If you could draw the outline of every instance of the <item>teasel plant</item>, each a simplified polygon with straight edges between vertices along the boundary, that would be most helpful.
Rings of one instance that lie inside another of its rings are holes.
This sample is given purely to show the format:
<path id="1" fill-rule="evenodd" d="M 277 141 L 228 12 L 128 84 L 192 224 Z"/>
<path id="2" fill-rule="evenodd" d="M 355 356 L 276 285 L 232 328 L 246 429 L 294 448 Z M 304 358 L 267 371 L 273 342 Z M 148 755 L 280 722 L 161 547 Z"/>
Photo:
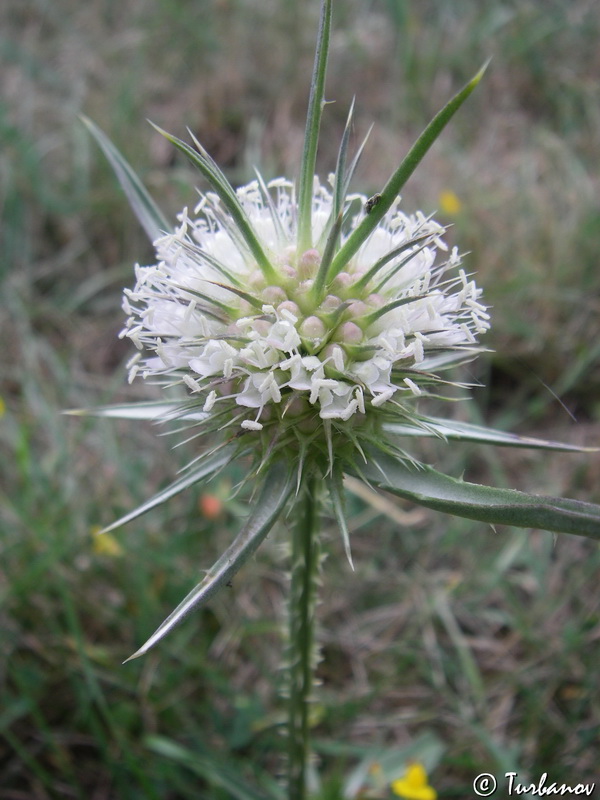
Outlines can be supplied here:
<path id="1" fill-rule="evenodd" d="M 208 481 L 242 458 L 249 468 L 244 482 L 252 485 L 251 511 L 234 541 L 131 659 L 145 655 L 193 610 L 209 602 L 255 552 L 278 519 L 288 520 L 291 553 L 286 664 L 288 733 L 287 798 L 301 800 L 308 796 L 310 711 L 318 653 L 315 637 L 315 614 L 323 557 L 320 536 L 320 517 L 326 505 L 336 518 L 349 564 L 353 568 L 344 497 L 344 476 L 434 510 L 474 520 L 600 538 L 600 505 L 475 484 L 442 473 L 418 460 L 411 452 L 411 443 L 420 438 L 577 452 L 592 449 L 530 438 L 425 413 L 426 401 L 470 388 L 448 377 L 448 371 L 472 360 L 484 349 L 479 340 L 491 324 L 479 287 L 465 270 L 458 250 L 445 245 L 445 227 L 420 212 L 409 214 L 400 209 L 400 191 L 435 140 L 481 80 L 485 67 L 434 117 L 380 192 L 370 197 L 349 191 L 364 142 L 353 155 L 349 148 L 354 109 L 350 108 L 334 171 L 323 181 L 315 173 L 331 27 L 332 0 L 323 0 L 298 182 L 280 178 L 266 182 L 260 174 L 248 185 L 234 189 L 213 159 L 193 135 L 191 145 L 159 129 L 160 133 L 194 165 L 209 186 L 192 209 L 183 209 L 174 226 L 165 218 L 128 163 L 93 122 L 83 119 L 108 159 L 132 207 L 155 248 L 156 264 L 135 267 L 136 285 L 124 292 L 125 327 L 121 335 L 132 342 L 137 352 L 128 364 L 130 382 L 139 376 L 180 392 L 180 399 L 106 406 L 72 413 L 173 423 L 182 437 L 195 443 L 199 452 L 176 481 L 104 530 L 116 529 L 192 486 Z"/>

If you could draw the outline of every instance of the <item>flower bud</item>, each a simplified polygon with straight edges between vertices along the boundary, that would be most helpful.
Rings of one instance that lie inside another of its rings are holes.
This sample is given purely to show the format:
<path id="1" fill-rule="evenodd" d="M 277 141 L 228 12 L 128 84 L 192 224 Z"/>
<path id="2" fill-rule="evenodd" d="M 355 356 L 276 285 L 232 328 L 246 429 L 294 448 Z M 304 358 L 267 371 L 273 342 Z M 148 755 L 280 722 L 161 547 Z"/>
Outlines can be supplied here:
<path id="1" fill-rule="evenodd" d="M 316 273 L 321 260 L 321 256 L 318 250 L 313 248 L 306 251 L 299 257 L 297 266 L 298 276 L 300 280 L 306 280 L 314 277 Z"/>
<path id="2" fill-rule="evenodd" d="M 348 307 L 345 315 L 351 319 L 357 319 L 366 315 L 370 310 L 368 306 L 364 302 L 360 301 L 353 301 Z"/>
<path id="3" fill-rule="evenodd" d="M 318 310 L 325 312 L 330 312 L 336 309 L 341 303 L 340 297 L 330 294 L 325 297 Z"/>
<path id="4" fill-rule="evenodd" d="M 285 309 L 297 318 L 301 317 L 301 311 L 298 305 L 294 302 L 290 300 L 286 300 L 277 306 L 277 310 L 280 314 Z"/>
<path id="5" fill-rule="evenodd" d="M 335 340 L 344 344 L 356 344 L 361 342 L 363 338 L 363 331 L 356 323 L 348 321 L 338 327 L 334 335 Z"/>
<path id="6" fill-rule="evenodd" d="M 313 339 L 317 338 L 319 339 L 323 338 L 326 332 L 326 328 L 322 320 L 315 316 L 310 316 L 303 321 L 299 329 L 300 335 L 304 337 Z"/>
<path id="7" fill-rule="evenodd" d="M 262 299 L 267 303 L 275 305 L 283 302 L 287 300 L 287 296 L 285 292 L 281 287 L 277 286 L 268 286 L 263 290 L 262 295 Z"/>
<path id="8" fill-rule="evenodd" d="M 345 272 L 340 272 L 335 278 L 332 282 L 331 286 L 333 291 L 341 293 L 343 295 L 346 289 L 354 283 L 355 279 L 349 273 Z"/>

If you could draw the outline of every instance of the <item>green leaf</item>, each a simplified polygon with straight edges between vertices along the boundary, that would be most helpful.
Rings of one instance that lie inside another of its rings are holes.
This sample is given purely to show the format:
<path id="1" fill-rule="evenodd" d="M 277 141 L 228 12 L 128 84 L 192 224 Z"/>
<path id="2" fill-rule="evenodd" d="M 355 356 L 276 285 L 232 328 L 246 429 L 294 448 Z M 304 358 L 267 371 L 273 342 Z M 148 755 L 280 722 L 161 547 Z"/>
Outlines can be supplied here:
<path id="1" fill-rule="evenodd" d="M 410 150 L 398 168 L 381 191 L 378 203 L 363 219 L 338 252 L 331 266 L 330 274 L 332 278 L 341 271 L 376 227 L 387 212 L 405 184 L 432 145 L 453 116 L 479 83 L 487 67 L 487 62 L 468 84 L 456 95 L 447 104 L 432 120 Z"/>
<path id="2" fill-rule="evenodd" d="M 101 534 L 109 532 L 124 525 L 159 505 L 198 482 L 210 477 L 230 462 L 236 451 L 234 445 L 220 449 L 217 453 L 202 458 L 198 467 L 185 473 L 183 477 L 177 480 L 155 495 L 149 500 L 100 531 Z"/>
<path id="3" fill-rule="evenodd" d="M 276 280 L 277 276 L 274 269 L 267 256 L 233 188 L 216 163 L 198 141 L 194 139 L 196 150 L 186 143 L 165 131 L 155 124 L 151 123 L 155 129 L 184 154 L 194 164 L 207 180 L 224 205 L 237 229 L 241 235 L 266 279 L 272 282 Z"/>
<path id="4" fill-rule="evenodd" d="M 139 221 L 146 232 L 151 242 L 153 242 L 165 233 L 172 232 L 172 227 L 163 215 L 132 168 L 104 133 L 87 116 L 81 115 L 80 118 L 95 139 L 111 165 L 120 184 L 126 195 L 129 202 Z"/>
<path id="5" fill-rule="evenodd" d="M 600 506 L 585 502 L 570 499 L 532 495 L 510 489 L 502 489 L 475 484 L 455 479 L 426 466 L 416 467 L 399 461 L 379 450 L 371 450 L 367 453 L 368 463 L 361 466 L 358 475 L 372 484 L 425 507 L 467 518 L 490 523 L 576 534 L 600 540 Z"/>
<path id="6" fill-rule="evenodd" d="M 312 217 L 313 185 L 321 119 L 324 103 L 324 87 L 327 65 L 330 36 L 332 9 L 332 0 L 322 0 L 321 16 L 310 91 L 298 196 L 298 240 L 300 253 L 312 247 Z"/>
<path id="7" fill-rule="evenodd" d="M 275 463 L 270 469 L 264 481 L 261 493 L 253 508 L 251 515 L 234 541 L 207 572 L 203 580 L 194 588 L 165 620 L 141 648 L 125 661 L 129 661 L 144 654 L 156 644 L 194 609 L 207 603 L 216 592 L 234 576 L 260 545 L 282 511 L 295 483 L 291 469 Z"/>
<path id="8" fill-rule="evenodd" d="M 416 425 L 404 423 L 384 423 L 383 428 L 386 432 L 402 436 L 424 437 L 439 437 L 443 439 L 452 439 L 464 441 L 474 441 L 501 446 L 508 446 L 569 452 L 597 452 L 600 448 L 586 447 L 522 436 L 517 434 L 477 425 L 434 417 L 419 417 Z"/>

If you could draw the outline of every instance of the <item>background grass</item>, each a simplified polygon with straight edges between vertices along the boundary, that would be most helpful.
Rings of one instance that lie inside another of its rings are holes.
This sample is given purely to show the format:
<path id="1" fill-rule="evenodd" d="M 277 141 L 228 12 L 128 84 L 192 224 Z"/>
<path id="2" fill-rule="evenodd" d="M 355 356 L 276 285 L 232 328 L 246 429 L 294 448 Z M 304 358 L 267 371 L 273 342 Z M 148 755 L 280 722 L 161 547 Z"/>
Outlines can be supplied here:
<path id="1" fill-rule="evenodd" d="M 225 499 L 237 476 L 226 476 L 209 490 L 224 500 L 221 513 L 209 519 L 197 492 L 190 492 L 117 533 L 110 552 L 101 552 L 92 533 L 167 482 L 188 455 L 147 425 L 61 418 L 60 409 L 151 396 L 149 387 L 123 382 L 129 346 L 118 339 L 121 289 L 132 282 L 132 263 L 149 263 L 152 253 L 105 163 L 76 118 L 83 111 L 105 129 L 170 215 L 193 200 L 197 178 L 143 120 L 147 117 L 180 136 L 188 125 L 238 184 L 250 178 L 255 164 L 269 177 L 296 172 L 319 4 L 242 0 L 93 0 L 4 0 L 0 30 L 0 155 L 1 393 L 6 409 L 1 421 L 0 800 L 242 797 L 224 763 L 234 761 L 244 786 L 265 785 L 281 767 L 280 707 L 275 692 L 285 580 L 284 524 L 227 591 L 141 662 L 119 666 L 198 579 L 238 526 L 243 504 Z M 357 96 L 356 142 L 376 122 L 355 185 L 367 194 L 377 190 L 433 113 L 491 54 L 492 64 L 484 82 L 405 188 L 405 208 L 433 212 L 448 224 L 493 307 L 492 353 L 476 366 L 487 388 L 478 390 L 464 417 L 580 443 L 599 444 L 600 222 L 597 158 L 600 151 L 600 8 L 593 0 L 363 1 L 337 1 L 326 114 L 319 161 L 322 174 L 331 169 L 350 98 Z M 476 773 L 513 770 L 537 780 L 545 770 L 557 782 L 599 778 L 600 702 L 597 686 L 600 630 L 597 545 L 574 537 L 488 528 L 396 504 L 382 508 L 350 494 L 356 574 L 350 576 L 334 526 L 325 530 L 328 551 L 320 616 L 323 654 L 315 729 L 330 798 L 358 752 L 375 744 L 401 748 L 424 732 L 434 732 L 446 749 L 430 780 L 444 797 L 465 797 Z M 428 446 L 422 455 L 453 473 L 536 491 L 598 500 L 599 458 Z"/>

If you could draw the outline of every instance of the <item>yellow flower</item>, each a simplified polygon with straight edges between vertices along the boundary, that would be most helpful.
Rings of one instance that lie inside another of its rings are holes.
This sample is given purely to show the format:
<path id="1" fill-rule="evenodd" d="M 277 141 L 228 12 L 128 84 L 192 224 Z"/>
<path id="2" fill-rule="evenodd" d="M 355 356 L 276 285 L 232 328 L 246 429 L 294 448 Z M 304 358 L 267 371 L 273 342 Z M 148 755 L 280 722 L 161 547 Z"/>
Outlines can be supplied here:
<path id="1" fill-rule="evenodd" d="M 391 787 L 394 794 L 407 800 L 437 800 L 437 792 L 428 783 L 428 779 L 425 769 L 421 763 L 414 763 L 409 765 L 403 777 L 392 782 Z"/>
<path id="2" fill-rule="evenodd" d="M 101 526 L 94 526 L 91 531 L 93 542 L 93 551 L 98 555 L 105 555 L 111 557 L 119 557 L 123 555 L 123 549 L 121 545 L 115 537 L 108 533 L 101 533 Z"/>
<path id="3" fill-rule="evenodd" d="M 462 203 L 456 194 L 450 190 L 445 190 L 440 193 L 439 198 L 440 209 L 443 214 L 450 216 L 455 216 L 462 210 Z"/>

